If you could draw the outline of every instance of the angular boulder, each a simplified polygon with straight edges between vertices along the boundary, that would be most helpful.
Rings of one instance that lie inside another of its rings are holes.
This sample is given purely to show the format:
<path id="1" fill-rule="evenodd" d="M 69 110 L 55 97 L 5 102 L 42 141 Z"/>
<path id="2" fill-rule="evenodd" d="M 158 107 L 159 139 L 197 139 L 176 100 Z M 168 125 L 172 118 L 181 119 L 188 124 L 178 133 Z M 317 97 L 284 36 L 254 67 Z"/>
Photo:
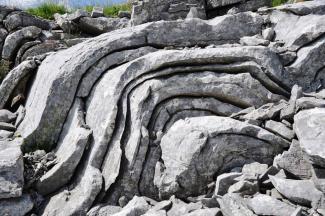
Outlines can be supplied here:
<path id="1" fill-rule="evenodd" d="M 249 208 L 246 202 L 243 197 L 242 197 L 238 194 L 227 194 L 220 198 L 218 198 L 219 205 L 220 203 L 220 208 L 222 212 L 223 216 L 235 216 L 233 215 L 240 216 L 256 216 Z"/>
<path id="2" fill-rule="evenodd" d="M 265 125 L 265 129 L 267 129 L 276 134 L 284 138 L 284 139 L 291 140 L 295 137 L 295 134 L 292 129 L 289 128 L 284 124 L 280 122 L 272 121 L 274 120 L 268 120 L 270 121 L 266 121 Z"/>
<path id="3" fill-rule="evenodd" d="M 287 216 L 291 215 L 290 216 L 294 213 L 296 209 L 295 206 L 282 202 L 277 199 L 273 198 L 273 197 L 261 194 L 257 194 L 259 195 L 256 195 L 252 198 L 248 199 L 247 203 L 248 203 L 249 208 L 252 209 L 255 214 L 260 215 L 268 215 Z"/>
<path id="4" fill-rule="evenodd" d="M 18 11 L 11 13 L 7 16 L 3 22 L 6 28 L 9 32 L 11 32 L 19 27 L 24 27 L 35 26 L 41 29 L 45 30 L 49 30 L 52 28 L 52 24 L 48 21 L 35 16 L 31 15 L 28 13 L 21 11 Z"/>
<path id="5" fill-rule="evenodd" d="M 237 182 L 235 179 L 241 175 L 241 173 L 223 173 L 225 174 L 218 175 L 216 182 L 215 190 L 214 194 L 217 195 L 223 196 L 224 195 L 227 193 L 229 187 Z"/>
<path id="6" fill-rule="evenodd" d="M 308 159 L 314 164 L 320 166 L 325 167 L 325 108 L 316 108 L 308 110 L 301 111 L 295 115 L 294 120 L 294 129 L 297 135 L 301 147 Z"/>
<path id="7" fill-rule="evenodd" d="M 12 61 L 14 60 L 20 46 L 27 40 L 32 40 L 37 38 L 40 34 L 42 30 L 39 28 L 35 26 L 30 26 L 21 29 L 8 35 L 4 43 L 2 53 L 2 58 L 6 60 Z"/>
<path id="8" fill-rule="evenodd" d="M 82 17 L 79 21 L 78 27 L 84 32 L 93 35 L 97 35 L 108 32 L 127 27 L 129 23 L 129 19 L 125 18 L 114 18 L 100 17 L 96 18 L 86 17 Z"/>
<path id="9" fill-rule="evenodd" d="M 113 215 L 116 216 L 127 216 L 131 215 L 138 216 L 142 215 L 147 212 L 150 208 L 150 206 L 147 202 L 143 197 L 139 197 L 135 196 L 121 211 Z"/>
<path id="10" fill-rule="evenodd" d="M 37 68 L 37 63 L 33 60 L 29 60 L 23 62 L 15 68 L 9 72 L 9 73 L 6 77 L 2 82 L 0 86 L 0 108 L 4 108 L 10 97 L 21 81 L 25 78 L 30 76 L 34 73 Z"/>
<path id="11" fill-rule="evenodd" d="M 301 179 L 309 179 L 311 176 L 312 165 L 304 158 L 304 153 L 303 153 L 299 143 L 297 140 L 293 140 L 288 151 L 284 152 L 280 155 L 276 156 L 274 159 L 274 166 L 278 168 L 283 169 L 287 172 Z"/>
<path id="12" fill-rule="evenodd" d="M 252 160 L 258 161 L 262 163 L 270 163 L 276 153 L 280 151 L 283 146 L 287 146 L 287 142 L 281 138 L 259 127 L 228 118 L 222 117 L 198 117 L 179 121 L 174 124 L 163 138 L 161 142 L 162 158 L 165 168 L 161 175 L 158 187 L 161 196 L 167 196 L 173 194 L 180 196 L 199 195 L 205 187 L 220 170 L 228 170 L 237 166 L 244 165 L 247 161 Z M 235 153 L 241 151 L 244 158 Z M 224 161 L 232 161 L 228 164 Z"/>
<path id="13" fill-rule="evenodd" d="M 16 139 L 13 141 L 0 141 L 0 174 L 1 172 L 0 181 L 0 199 L 20 197 L 22 195 L 24 180 L 24 175 L 23 177 L 24 172 L 23 157 L 20 147 L 22 143 L 22 139 Z"/>
<path id="14" fill-rule="evenodd" d="M 277 190 L 277 191 L 290 200 L 296 203 L 307 206 L 311 206 L 313 202 L 318 202 L 324 195 L 321 191 L 317 190 L 311 180 L 298 180 L 284 179 L 273 176 L 269 176 L 269 179 L 270 177 L 272 183 Z"/>

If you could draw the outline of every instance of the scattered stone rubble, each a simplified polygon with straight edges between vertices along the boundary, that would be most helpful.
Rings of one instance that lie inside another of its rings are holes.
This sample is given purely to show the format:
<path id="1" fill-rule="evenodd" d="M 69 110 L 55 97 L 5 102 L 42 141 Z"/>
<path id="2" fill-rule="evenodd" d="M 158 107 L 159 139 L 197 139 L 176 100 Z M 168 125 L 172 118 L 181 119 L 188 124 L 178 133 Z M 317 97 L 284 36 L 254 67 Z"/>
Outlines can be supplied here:
<path id="1" fill-rule="evenodd" d="M 317 0 L 268 8 L 270 1 L 229 1 L 209 0 L 203 4 L 199 1 L 136 1 L 131 16 L 121 11 L 118 18 L 106 18 L 97 7 L 91 15 L 81 11 L 65 15 L 56 15 L 56 22 L 39 19 L 17 9 L 0 6 L 0 40 L 2 60 L 11 62 L 11 69 L 0 85 L 0 215 L 30 215 L 63 216 L 76 215 L 99 216 L 103 215 L 190 216 L 245 216 L 264 215 L 287 216 L 325 216 L 325 51 L 325 1 Z M 66 39 L 75 33 L 83 36 Z"/>

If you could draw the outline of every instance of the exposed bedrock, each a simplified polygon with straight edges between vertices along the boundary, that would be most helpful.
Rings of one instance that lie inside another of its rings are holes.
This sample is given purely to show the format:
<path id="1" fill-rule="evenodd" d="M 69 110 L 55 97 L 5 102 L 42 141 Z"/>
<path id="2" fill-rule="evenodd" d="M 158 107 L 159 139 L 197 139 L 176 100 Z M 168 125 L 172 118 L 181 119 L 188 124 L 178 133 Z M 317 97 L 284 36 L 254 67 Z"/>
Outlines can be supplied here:
<path id="1" fill-rule="evenodd" d="M 64 213 L 69 212 L 74 213 L 87 210 L 101 189 L 101 175 L 104 179 L 104 188 L 101 197 L 114 203 L 124 194 L 128 196 L 139 193 L 138 185 L 142 171 L 142 167 L 152 135 L 159 136 L 159 131 L 148 131 L 148 126 L 155 107 L 167 100 L 179 97 L 207 97 L 206 104 L 213 100 L 210 106 L 224 103 L 230 110 L 224 110 L 221 106 L 215 109 L 192 104 L 193 110 L 189 109 L 187 114 L 177 118 L 178 113 L 187 111 L 177 108 L 187 104 L 185 100 L 176 105 L 174 109 L 178 109 L 171 121 L 189 116 L 213 114 L 228 115 L 241 109 L 252 106 L 260 106 L 265 103 L 276 102 L 284 98 L 289 93 L 272 80 L 280 80 L 281 72 L 281 67 L 275 54 L 262 47 L 236 47 L 232 48 L 199 49 L 179 51 L 157 51 L 112 69 L 107 70 L 93 88 L 87 100 L 85 109 L 87 124 L 93 132 L 93 139 L 82 163 L 82 172 L 78 172 L 75 182 L 69 189 L 68 201 L 64 201 L 67 193 L 63 190 L 51 198 L 45 210 L 46 215 L 56 211 Z M 58 207 L 60 202 L 70 203 L 68 209 Z M 144 180 L 144 184 L 153 187 L 153 178 L 149 178 L 149 183 Z M 47 64 L 47 57 L 40 67 Z M 153 176 L 154 168 L 148 172 Z M 56 109 L 61 109 L 60 115 L 64 107 L 60 106 Z M 87 194 L 81 189 L 87 187 Z M 74 206 L 75 201 L 82 204 Z M 271 54 L 275 58 L 268 58 Z M 109 191 L 106 197 L 105 191 Z"/>
<path id="2" fill-rule="evenodd" d="M 171 2 L 167 0 L 160 3 L 168 4 L 168 8 L 157 7 L 155 11 L 168 12 L 167 21 L 158 21 L 112 31 L 90 39 L 75 39 L 78 41 L 51 40 L 64 32 L 46 31 L 42 21 L 29 17 L 32 21 L 41 24 L 31 27 L 12 21 L 22 14 L 16 10 L 0 11 L 7 24 L 0 27 L 0 44 L 4 43 L 3 56 L 13 67 L 7 74 L 0 87 L 0 174 L 0 207 L 11 214 L 23 215 L 27 213 L 52 216 L 87 215 L 230 215 L 316 215 L 325 209 L 325 189 L 324 118 L 325 114 L 324 67 L 325 35 L 323 5 L 317 1 L 269 9 L 261 9 L 255 13 L 240 10 L 256 1 L 207 1 L 217 9 L 229 11 L 226 15 L 207 20 L 195 18 L 202 8 L 196 1 Z M 59 17 L 63 27 L 70 19 L 79 24 L 86 20 L 92 22 L 103 18 L 90 18 L 88 13 L 77 12 Z M 187 19 L 170 21 L 179 15 L 182 19 L 186 12 Z M 155 14 L 157 19 L 162 19 L 161 14 Z"/>
<path id="3" fill-rule="evenodd" d="M 274 155 L 278 154 L 288 143 L 275 135 L 259 127 L 228 118 L 222 117 L 198 117 L 177 121 L 162 139 L 160 145 L 162 149 L 162 167 L 156 169 L 156 172 L 162 169 L 160 172 L 156 173 L 155 181 L 158 185 L 160 196 L 167 197 L 175 194 L 180 197 L 186 197 L 201 194 L 208 184 L 213 181 L 213 177 L 219 173 L 233 168 L 242 166 L 250 161 L 255 161 L 268 164 L 272 163 Z"/>
<path id="4" fill-rule="evenodd" d="M 35 79 L 35 83 L 32 87 L 28 97 L 33 98 L 37 98 L 37 100 L 27 100 L 26 107 L 26 117 L 18 130 L 25 139 L 26 147 L 35 143 L 36 136 L 38 145 L 48 149 L 55 143 L 57 139 L 64 120 L 71 105 L 74 96 L 77 90 L 78 84 L 89 68 L 102 58 L 115 52 L 132 48 L 150 45 L 159 47 L 164 46 L 177 46 L 206 45 L 213 43 L 219 44 L 227 42 L 238 41 L 241 35 L 253 35 L 260 31 L 262 20 L 260 16 L 249 13 L 243 13 L 243 14 L 221 17 L 208 21 L 197 20 L 151 23 L 135 27 L 130 32 L 128 28 L 103 35 L 47 57 L 39 68 L 38 72 Z M 229 28 L 230 25 L 237 34 L 229 34 L 223 28 Z M 38 113 L 32 112 L 37 107 Z M 207 34 L 201 35 L 202 31 L 207 32 Z M 37 91 L 40 87 L 44 91 Z M 277 70 L 277 73 L 282 72 L 282 70 Z M 277 68 L 281 65 L 273 65 Z M 247 26 L 246 30 L 242 26 Z M 53 70 L 48 70 L 48 68 L 53 68 Z"/>

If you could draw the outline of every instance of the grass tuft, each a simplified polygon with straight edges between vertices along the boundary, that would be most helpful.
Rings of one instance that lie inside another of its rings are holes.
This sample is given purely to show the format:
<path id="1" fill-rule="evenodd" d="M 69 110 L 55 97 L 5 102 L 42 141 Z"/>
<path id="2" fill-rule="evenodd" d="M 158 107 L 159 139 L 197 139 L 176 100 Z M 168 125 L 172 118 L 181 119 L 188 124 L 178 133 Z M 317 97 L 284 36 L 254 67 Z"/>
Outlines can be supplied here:
<path id="1" fill-rule="evenodd" d="M 56 13 L 63 14 L 71 12 L 65 6 L 53 3 L 47 2 L 49 3 L 44 3 L 37 7 L 27 9 L 27 12 L 38 17 L 39 17 L 52 20 L 54 19 L 54 14 Z M 123 4 L 119 4 L 107 6 L 104 6 L 104 15 L 110 17 L 117 17 L 119 11 L 131 11 L 132 5 L 129 3 L 125 3 Z M 83 9 L 90 13 L 92 12 L 94 6 L 85 6 Z"/>
<path id="2" fill-rule="evenodd" d="M 27 12 L 33 15 L 47 19 L 54 19 L 54 16 L 53 16 L 55 13 L 64 14 L 68 12 L 68 10 L 62 5 L 51 3 L 44 3 L 39 6 L 34 8 L 31 8 L 27 9 Z"/>
<path id="3" fill-rule="evenodd" d="M 272 0 L 272 6 L 275 7 L 288 2 L 286 1 L 288 0 Z"/>
<path id="4" fill-rule="evenodd" d="M 132 5 L 128 3 L 124 3 L 126 4 L 119 4 L 108 6 L 103 7 L 104 9 L 104 15 L 110 17 L 117 17 L 119 11 L 131 11 Z M 92 12 L 94 6 L 88 6 L 84 7 L 85 10 L 90 13 Z"/>

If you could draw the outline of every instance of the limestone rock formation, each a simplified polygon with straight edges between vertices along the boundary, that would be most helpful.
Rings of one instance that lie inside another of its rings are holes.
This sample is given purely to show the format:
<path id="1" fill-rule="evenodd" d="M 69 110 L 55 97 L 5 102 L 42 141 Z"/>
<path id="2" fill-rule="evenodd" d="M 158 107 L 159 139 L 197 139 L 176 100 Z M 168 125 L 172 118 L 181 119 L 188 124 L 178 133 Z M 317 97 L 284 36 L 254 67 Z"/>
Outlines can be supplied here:
<path id="1" fill-rule="evenodd" d="M 16 8 L 0 6 L 0 37 L 1 63 L 0 74 L 5 77 L 0 82 L 0 214 L 61 216 L 84 215 L 162 215 L 166 216 L 193 215 L 241 216 L 266 215 L 322 215 L 325 208 L 325 143 L 324 133 L 325 97 L 324 32 L 325 1 L 318 0 L 269 8 L 271 1 L 199 0 L 135 1 L 131 18 L 127 12 L 120 12 L 118 18 L 106 17 L 100 12 L 91 15 L 81 9 L 66 15 L 55 15 L 55 21 L 44 20 L 30 15 Z"/>

